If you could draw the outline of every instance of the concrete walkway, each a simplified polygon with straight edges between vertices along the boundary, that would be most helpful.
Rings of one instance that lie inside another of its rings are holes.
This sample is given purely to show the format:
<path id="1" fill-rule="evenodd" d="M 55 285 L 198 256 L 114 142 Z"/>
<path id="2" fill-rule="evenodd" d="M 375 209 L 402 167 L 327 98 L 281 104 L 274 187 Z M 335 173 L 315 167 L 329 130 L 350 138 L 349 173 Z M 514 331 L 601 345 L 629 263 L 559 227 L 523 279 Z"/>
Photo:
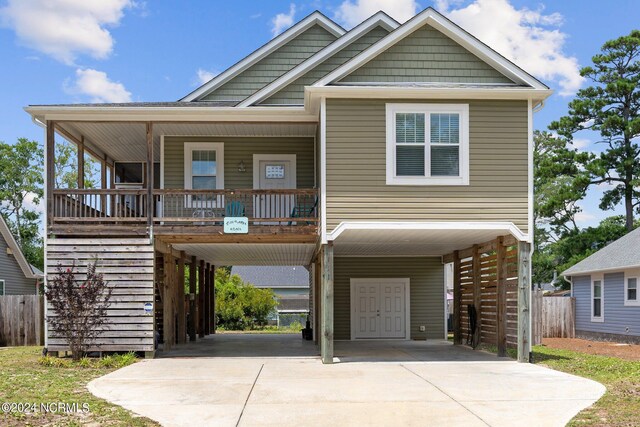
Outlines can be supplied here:
<path id="1" fill-rule="evenodd" d="M 164 358 L 142 361 L 92 381 L 88 387 L 93 394 L 169 426 L 364 426 L 437 426 L 442 425 L 487 426 L 562 426 L 581 410 L 599 399 L 605 391 L 603 386 L 595 382 L 530 364 L 521 364 L 485 353 L 453 346 L 443 341 L 427 342 L 398 341 L 336 342 L 336 353 L 341 363 L 321 365 L 314 345 L 302 341 L 296 336 L 259 335 L 243 336 L 214 335 L 196 344 L 190 344 Z M 249 357 L 252 348 L 259 356 Z M 289 350 L 294 356 L 283 356 Z"/>

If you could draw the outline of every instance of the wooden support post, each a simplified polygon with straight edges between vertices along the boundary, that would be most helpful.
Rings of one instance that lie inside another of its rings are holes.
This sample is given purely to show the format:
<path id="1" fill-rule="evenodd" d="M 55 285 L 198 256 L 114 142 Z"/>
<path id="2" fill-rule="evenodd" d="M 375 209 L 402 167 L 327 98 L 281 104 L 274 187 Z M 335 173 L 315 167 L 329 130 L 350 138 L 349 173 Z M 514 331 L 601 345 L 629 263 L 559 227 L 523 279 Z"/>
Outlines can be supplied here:
<path id="1" fill-rule="evenodd" d="M 100 172 L 101 176 L 100 181 L 100 189 L 107 189 L 108 184 L 107 181 L 107 168 L 108 168 L 106 160 L 106 154 L 104 159 L 100 160 L 100 165 L 101 167 Z M 107 213 L 107 204 L 106 199 L 107 201 L 106 195 L 101 195 L 100 198 L 101 202 L 100 203 L 100 210 L 106 217 Z"/>
<path id="2" fill-rule="evenodd" d="M 189 339 L 191 341 L 196 341 L 196 298 L 195 300 L 196 290 L 197 266 L 197 261 L 195 256 L 192 256 L 189 271 L 189 325 L 188 323 Z"/>
<path id="3" fill-rule="evenodd" d="M 334 313 L 333 314 L 334 304 L 333 262 L 333 244 L 330 242 L 322 248 L 322 302 L 323 310 L 321 332 L 321 358 L 323 363 L 328 364 L 333 363 Z"/>
<path id="4" fill-rule="evenodd" d="M 204 314 L 205 318 L 204 327 L 205 335 L 209 335 L 211 332 L 211 308 L 210 301 L 211 303 L 210 288 L 210 264 L 206 263 L 204 275 L 204 293 L 205 297 L 204 300 Z"/>
<path id="5" fill-rule="evenodd" d="M 85 164 L 84 160 L 85 154 L 84 140 L 84 136 L 81 136 L 79 143 L 77 145 L 77 165 L 78 169 L 77 180 L 77 185 L 78 189 L 83 189 L 85 180 Z"/>
<path id="6" fill-rule="evenodd" d="M 154 168 L 153 134 L 153 127 L 151 122 L 147 122 L 146 125 L 147 158 L 146 175 L 147 195 L 146 206 L 148 227 L 152 227 L 153 221 L 154 200 L 153 198 L 154 176 L 153 172 Z"/>
<path id="7" fill-rule="evenodd" d="M 505 279 L 507 274 L 506 251 L 504 244 L 504 238 L 501 236 L 496 239 L 496 328 L 496 345 L 499 358 L 507 356 L 506 345 L 506 308 L 507 296 Z"/>
<path id="8" fill-rule="evenodd" d="M 178 260 L 177 285 L 177 292 L 178 300 L 177 298 L 178 308 L 177 312 L 178 324 L 177 323 L 178 331 L 177 341 L 181 344 L 186 343 L 186 320 L 184 283 L 185 285 L 185 260 L 186 254 L 182 251 Z"/>
<path id="9" fill-rule="evenodd" d="M 45 233 L 49 233 L 46 227 L 51 225 L 54 212 L 54 205 L 53 190 L 55 186 L 55 122 L 51 121 L 47 121 L 46 124 L 46 201 L 47 209 L 46 216 Z"/>
<path id="10" fill-rule="evenodd" d="M 175 264 L 173 262 L 172 256 L 168 254 L 163 254 L 163 285 L 164 289 L 163 308 L 163 333 L 164 351 L 170 350 L 172 346 L 173 324 L 172 323 L 173 316 L 171 279 L 171 272 L 172 268 Z"/>
<path id="11" fill-rule="evenodd" d="M 211 315 L 211 333 L 214 334 L 216 333 L 217 322 L 216 317 L 216 304 L 215 281 L 215 266 L 211 265 L 210 272 L 210 293 Z"/>
<path id="12" fill-rule="evenodd" d="M 517 314 L 518 325 L 517 336 L 517 361 L 527 363 L 531 361 L 531 313 L 530 309 L 531 295 L 531 266 L 530 262 L 531 248 L 530 243 L 520 241 L 518 244 L 518 288 L 517 305 L 518 309 Z"/>
<path id="13" fill-rule="evenodd" d="M 476 328 L 474 332 L 474 340 L 472 344 L 474 348 L 481 342 L 481 296 L 482 290 L 480 266 L 480 258 L 479 247 L 477 244 L 473 246 L 472 252 L 473 286 L 473 302 L 477 313 L 476 322 Z"/>
<path id="14" fill-rule="evenodd" d="M 205 270 L 205 264 L 204 260 L 200 260 L 198 275 L 198 334 L 201 339 L 205 336 Z"/>
<path id="15" fill-rule="evenodd" d="M 453 255 L 453 323 L 454 345 L 462 345 L 461 314 L 462 305 L 461 301 L 462 297 L 461 284 L 461 265 L 459 252 L 454 250 Z"/>

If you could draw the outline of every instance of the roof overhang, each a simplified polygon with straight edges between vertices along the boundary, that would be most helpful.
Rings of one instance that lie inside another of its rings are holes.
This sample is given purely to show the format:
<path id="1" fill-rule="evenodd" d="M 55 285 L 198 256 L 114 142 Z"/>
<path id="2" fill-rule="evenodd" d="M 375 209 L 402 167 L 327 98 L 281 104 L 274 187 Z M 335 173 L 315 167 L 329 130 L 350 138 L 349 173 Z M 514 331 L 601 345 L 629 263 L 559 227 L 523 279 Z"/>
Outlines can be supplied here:
<path id="1" fill-rule="evenodd" d="M 332 241 L 334 246 L 334 252 L 336 256 L 444 256 L 456 250 L 460 250 L 492 240 L 499 236 L 510 235 L 520 241 L 526 241 L 528 236 L 511 222 L 341 222 L 332 232 L 327 234 L 327 241 Z"/>
<path id="2" fill-rule="evenodd" d="M 0 215 L 0 234 L 4 239 L 7 245 L 12 251 L 14 257 L 26 278 L 31 279 L 40 279 L 44 277 L 41 273 L 36 273 L 26 259 L 21 249 L 10 230 L 3 217 Z"/>
<path id="3" fill-rule="evenodd" d="M 619 272 L 629 270 L 635 270 L 640 269 L 640 265 L 636 264 L 632 264 L 634 265 L 619 266 L 600 269 L 580 270 L 575 271 L 571 271 L 571 268 L 561 273 L 562 276 L 567 277 L 574 277 L 588 275 L 596 273 L 606 273 Z"/>

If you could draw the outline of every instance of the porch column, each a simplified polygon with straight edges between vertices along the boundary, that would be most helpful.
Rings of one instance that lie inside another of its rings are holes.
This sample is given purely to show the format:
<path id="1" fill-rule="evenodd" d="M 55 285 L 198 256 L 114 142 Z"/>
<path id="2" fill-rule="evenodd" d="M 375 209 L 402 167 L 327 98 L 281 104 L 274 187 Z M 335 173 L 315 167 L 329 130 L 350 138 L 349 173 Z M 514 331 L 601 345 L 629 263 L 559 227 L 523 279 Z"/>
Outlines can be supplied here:
<path id="1" fill-rule="evenodd" d="M 204 308 L 205 306 L 204 302 L 205 300 L 205 271 L 205 264 L 204 260 L 200 260 L 198 272 L 198 321 L 199 319 L 198 327 L 198 334 L 201 339 L 205 336 L 205 326 L 204 328 L 205 320 Z"/>
<path id="2" fill-rule="evenodd" d="M 85 167 L 84 158 L 85 154 L 84 141 L 84 136 L 81 136 L 79 143 L 77 145 L 77 164 L 78 168 L 77 181 L 77 185 L 78 189 L 84 189 L 85 173 Z"/>
<path id="3" fill-rule="evenodd" d="M 189 322 L 188 326 L 189 334 L 189 341 L 196 341 L 196 279 L 197 261 L 195 256 L 192 256 L 189 271 Z"/>
<path id="4" fill-rule="evenodd" d="M 474 331 L 468 331 L 473 334 L 474 339 L 471 344 L 474 349 L 481 341 L 481 333 L 482 329 L 481 320 L 481 308 L 482 292 L 481 273 L 479 245 L 475 244 L 472 249 L 473 288 L 473 302 L 476 312 L 476 327 Z"/>
<path id="5" fill-rule="evenodd" d="M 507 275 L 506 248 L 504 245 L 504 238 L 501 236 L 496 239 L 496 284 L 497 288 L 496 305 L 496 341 L 498 356 L 503 357 L 507 356 L 506 337 L 506 316 L 507 296 L 505 279 Z"/>
<path id="6" fill-rule="evenodd" d="M 169 254 L 165 253 L 163 256 L 163 285 L 164 289 L 163 308 L 163 339 L 164 345 L 163 350 L 166 351 L 170 350 L 173 344 L 173 333 L 174 329 L 173 320 L 174 313 L 173 312 L 172 295 L 173 291 L 172 286 L 172 270 L 175 270 L 175 263 L 170 253 Z"/>
<path id="7" fill-rule="evenodd" d="M 322 277 L 321 292 L 322 306 L 321 343 L 321 354 L 322 362 L 326 364 L 333 363 L 334 316 L 333 310 L 334 306 L 333 260 L 333 243 L 329 242 L 327 245 L 323 246 L 322 253 Z"/>
<path id="8" fill-rule="evenodd" d="M 531 248 L 531 243 L 519 241 L 518 244 L 518 293 L 517 302 L 518 306 L 517 317 L 518 326 L 517 335 L 517 358 L 519 362 L 527 363 L 531 361 L 531 314 L 530 310 L 531 294 L 531 266 L 530 262 Z"/>
<path id="9" fill-rule="evenodd" d="M 48 227 L 52 222 L 52 218 L 54 210 L 53 208 L 54 204 L 53 192 L 55 185 L 55 165 L 54 161 L 55 157 L 55 122 L 48 120 L 46 123 L 46 152 L 45 150 L 46 158 L 46 193 L 45 191 L 47 209 L 46 213 L 45 234 L 48 234 Z"/>
<path id="10" fill-rule="evenodd" d="M 215 280 L 215 266 L 211 264 L 210 271 L 210 298 L 211 310 L 210 308 L 211 314 L 211 333 L 214 334 L 216 333 L 217 322 L 216 319 L 216 303 Z"/>
<path id="11" fill-rule="evenodd" d="M 211 332 L 211 295 L 210 284 L 211 286 L 210 277 L 210 264 L 206 263 L 204 275 L 204 284 L 205 282 L 204 291 L 204 311 L 205 321 L 204 325 L 205 331 L 205 335 L 209 335 Z"/>
<path id="12" fill-rule="evenodd" d="M 177 323 L 178 333 L 177 338 L 177 342 L 181 344 L 186 342 L 186 323 L 185 300 L 184 284 L 185 282 L 185 259 L 186 255 L 184 252 L 180 252 L 180 257 L 178 261 L 178 268 L 176 284 L 177 284 Z"/>
<path id="13" fill-rule="evenodd" d="M 153 222 L 153 212 L 154 202 L 153 198 L 154 176 L 153 172 L 154 168 L 153 132 L 152 122 L 147 122 L 146 125 L 147 158 L 146 175 L 147 190 L 146 201 L 147 221 L 149 229 L 148 233 L 151 233 L 151 229 Z"/>
<path id="14" fill-rule="evenodd" d="M 453 251 L 453 323 L 454 345 L 462 345 L 461 320 L 461 306 L 462 308 L 461 300 L 462 296 L 461 287 L 461 271 L 459 250 Z"/>

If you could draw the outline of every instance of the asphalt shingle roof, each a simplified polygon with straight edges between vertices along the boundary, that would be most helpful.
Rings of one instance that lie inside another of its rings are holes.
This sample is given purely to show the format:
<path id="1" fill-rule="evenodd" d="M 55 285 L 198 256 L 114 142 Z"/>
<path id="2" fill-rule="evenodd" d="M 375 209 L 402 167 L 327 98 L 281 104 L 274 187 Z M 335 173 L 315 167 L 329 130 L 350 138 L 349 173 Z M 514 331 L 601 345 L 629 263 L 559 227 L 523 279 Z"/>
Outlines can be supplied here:
<path id="1" fill-rule="evenodd" d="M 610 270 L 640 267 L 640 228 L 637 229 L 627 234 L 571 267 L 561 274 L 565 276 L 575 276 L 581 274 L 606 270 Z"/>

